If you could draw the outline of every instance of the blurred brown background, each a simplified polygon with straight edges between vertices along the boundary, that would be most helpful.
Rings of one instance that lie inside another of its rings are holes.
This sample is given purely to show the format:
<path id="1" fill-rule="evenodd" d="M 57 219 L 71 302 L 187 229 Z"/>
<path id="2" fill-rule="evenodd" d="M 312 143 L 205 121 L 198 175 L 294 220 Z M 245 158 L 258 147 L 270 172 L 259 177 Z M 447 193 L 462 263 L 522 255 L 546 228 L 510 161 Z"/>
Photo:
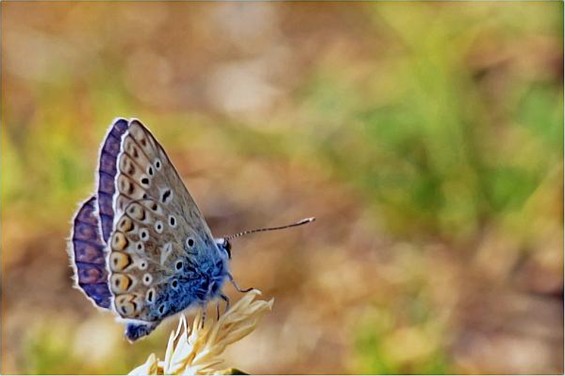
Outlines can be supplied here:
<path id="1" fill-rule="evenodd" d="M 217 236 L 255 227 L 282 224 L 307 216 L 318 216 L 318 222 L 302 228 L 241 238 L 234 242 L 232 269 L 241 287 L 254 286 L 275 299 L 274 308 L 253 334 L 228 349 L 225 365 L 256 373 L 563 373 L 563 8 L 562 2 L 468 3 L 122 3 L 2 2 L 2 373 L 126 373 L 153 352 L 162 358 L 173 319 L 144 341 L 130 346 L 122 337 L 123 328 L 110 314 L 98 311 L 72 286 L 66 250 L 70 219 L 79 201 L 93 191 L 98 146 L 113 117 L 140 117 L 164 145 Z M 227 292 L 234 300 L 240 296 L 228 285 Z"/>

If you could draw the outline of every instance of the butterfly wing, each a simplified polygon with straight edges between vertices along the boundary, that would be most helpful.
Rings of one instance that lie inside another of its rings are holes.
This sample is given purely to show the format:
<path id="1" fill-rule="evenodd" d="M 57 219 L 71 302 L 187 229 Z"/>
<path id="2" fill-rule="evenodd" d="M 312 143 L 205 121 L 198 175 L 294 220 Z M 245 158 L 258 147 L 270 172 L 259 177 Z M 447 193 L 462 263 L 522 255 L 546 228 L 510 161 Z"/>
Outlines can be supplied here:
<path id="1" fill-rule="evenodd" d="M 117 194 L 114 198 L 112 206 L 117 214 L 122 213 L 125 207 L 129 202 L 148 198 L 154 199 L 163 205 L 170 205 L 171 211 L 175 211 L 190 219 L 190 223 L 196 230 L 212 239 L 211 232 L 195 202 L 188 191 L 164 150 L 148 129 L 137 120 L 132 120 L 121 141 L 120 152 L 116 160 L 117 173 L 116 180 Z M 113 220 L 115 225 L 118 220 Z"/>
<path id="2" fill-rule="evenodd" d="M 128 120 L 121 118 L 117 118 L 112 124 L 104 140 L 100 153 L 98 171 L 97 198 L 97 203 L 100 228 L 100 232 L 102 236 L 102 240 L 107 243 L 111 233 L 114 216 L 113 199 L 115 191 L 115 180 L 117 172 L 117 158 L 120 151 L 120 147 L 123 136 L 129 127 Z"/>
<path id="3" fill-rule="evenodd" d="M 116 165 L 122 136 L 129 127 L 128 120 L 119 117 L 111 125 L 100 150 L 99 164 L 97 174 L 98 179 L 96 195 L 91 197 L 81 204 L 74 217 L 69 250 L 76 286 L 82 290 L 93 303 L 100 307 L 109 309 L 111 295 L 107 284 L 108 274 L 106 266 L 106 243 L 111 233 L 114 214 L 112 206 L 112 199 L 115 190 L 114 179 L 117 172 Z"/>
<path id="4" fill-rule="evenodd" d="M 108 264 L 110 271 L 109 285 L 113 300 L 113 308 L 118 315 L 127 320 L 141 321 L 143 328 L 129 324 L 126 333 L 130 339 L 135 340 L 139 334 L 144 336 L 164 318 L 182 310 L 195 303 L 203 303 L 209 295 L 210 279 L 219 274 L 227 274 L 222 258 L 201 213 L 163 149 L 150 132 L 138 120 L 132 120 L 122 138 L 116 166 L 115 191 L 112 207 L 114 211 L 113 230 L 109 239 L 109 251 Z"/>
<path id="5" fill-rule="evenodd" d="M 90 300 L 99 307 L 109 309 L 111 296 L 108 286 L 108 272 L 106 266 L 106 243 L 111 233 L 114 214 L 112 206 L 112 198 L 114 194 L 114 179 L 117 172 L 116 163 L 122 137 L 129 126 L 127 119 L 118 118 L 111 125 L 100 150 L 96 196 L 91 197 L 81 204 L 74 217 L 69 251 L 76 286 L 83 291 Z"/>
<path id="6" fill-rule="evenodd" d="M 76 286 L 84 292 L 88 298 L 99 307 L 109 309 L 110 305 L 111 295 L 108 286 L 108 273 L 106 267 L 106 255 L 105 244 L 102 239 L 99 229 L 99 219 L 95 212 L 97 204 L 96 198 L 92 196 L 82 204 L 73 219 L 73 224 L 70 245 L 70 255 L 73 268 Z"/>

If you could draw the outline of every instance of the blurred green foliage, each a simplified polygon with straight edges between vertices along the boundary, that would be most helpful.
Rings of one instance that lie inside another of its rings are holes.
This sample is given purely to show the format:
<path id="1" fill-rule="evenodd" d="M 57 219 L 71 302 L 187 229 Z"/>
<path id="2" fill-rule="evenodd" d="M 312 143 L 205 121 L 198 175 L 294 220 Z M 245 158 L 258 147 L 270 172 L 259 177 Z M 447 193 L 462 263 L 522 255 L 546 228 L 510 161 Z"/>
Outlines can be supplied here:
<path id="1" fill-rule="evenodd" d="M 531 79 L 517 76 L 510 90 L 498 93 L 490 91 L 482 75 L 504 75 L 497 67 L 472 68 L 468 61 L 477 41 L 471 38 L 481 31 L 483 20 L 470 16 L 476 23 L 469 29 L 460 26 L 470 22 L 459 13 L 445 15 L 440 13 L 434 23 L 423 22 L 416 12 L 405 13 L 401 6 L 375 8 L 375 18 L 390 27 L 403 51 L 395 51 L 382 58 L 393 68 L 385 72 L 377 68 L 360 83 L 354 76 L 359 74 L 357 65 L 323 67 L 305 88 L 304 99 L 317 123 L 311 131 L 316 150 L 344 180 L 354 185 L 384 214 L 391 229 L 403 236 L 440 236 L 452 241 L 463 241 L 473 236 L 484 221 L 498 221 L 506 214 L 518 211 L 533 192 L 560 164 L 563 154 L 563 100 L 562 85 L 550 77 Z M 540 16 L 535 23 L 530 15 L 522 14 L 512 21 L 525 26 L 511 32 L 511 38 L 523 38 L 541 27 L 547 27 L 546 18 Z M 502 35 L 508 25 L 495 23 L 497 18 L 507 17 L 513 10 L 506 9 L 494 14 L 487 24 L 493 25 L 492 38 L 509 38 Z M 555 16 L 553 31 L 562 30 L 562 20 Z M 389 81 L 395 86 L 387 96 L 382 93 Z M 327 137 L 314 137 L 325 131 Z M 418 4 L 424 12 L 430 8 Z"/>

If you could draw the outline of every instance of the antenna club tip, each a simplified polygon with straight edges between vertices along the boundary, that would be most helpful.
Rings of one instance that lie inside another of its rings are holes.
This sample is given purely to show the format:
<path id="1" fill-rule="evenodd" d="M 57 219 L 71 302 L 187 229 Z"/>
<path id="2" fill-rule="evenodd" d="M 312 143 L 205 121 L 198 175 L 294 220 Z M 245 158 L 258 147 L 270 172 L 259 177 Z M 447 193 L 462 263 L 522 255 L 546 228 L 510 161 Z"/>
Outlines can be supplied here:
<path id="1" fill-rule="evenodd" d="M 308 217 L 310 218 L 306 218 L 300 221 L 299 223 L 305 224 L 307 223 L 314 222 L 316 219 L 316 217 Z"/>

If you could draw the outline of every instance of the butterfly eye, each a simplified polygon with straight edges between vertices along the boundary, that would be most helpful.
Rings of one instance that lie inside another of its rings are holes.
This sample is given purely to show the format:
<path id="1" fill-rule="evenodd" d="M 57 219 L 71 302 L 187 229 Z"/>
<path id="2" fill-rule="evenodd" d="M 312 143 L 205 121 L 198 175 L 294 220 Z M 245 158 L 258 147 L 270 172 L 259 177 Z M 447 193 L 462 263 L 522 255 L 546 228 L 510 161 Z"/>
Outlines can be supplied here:
<path id="1" fill-rule="evenodd" d="M 189 248 L 192 248 L 194 246 L 195 242 L 193 238 L 192 237 L 188 237 L 190 238 L 187 238 L 186 243 Z"/>
<path id="2" fill-rule="evenodd" d="M 159 170 L 161 169 L 161 161 L 158 159 L 156 159 L 154 163 L 156 169 Z"/>
<path id="3" fill-rule="evenodd" d="M 227 254 L 229 259 L 231 259 L 231 243 L 229 243 L 226 239 L 224 248 Z"/>

